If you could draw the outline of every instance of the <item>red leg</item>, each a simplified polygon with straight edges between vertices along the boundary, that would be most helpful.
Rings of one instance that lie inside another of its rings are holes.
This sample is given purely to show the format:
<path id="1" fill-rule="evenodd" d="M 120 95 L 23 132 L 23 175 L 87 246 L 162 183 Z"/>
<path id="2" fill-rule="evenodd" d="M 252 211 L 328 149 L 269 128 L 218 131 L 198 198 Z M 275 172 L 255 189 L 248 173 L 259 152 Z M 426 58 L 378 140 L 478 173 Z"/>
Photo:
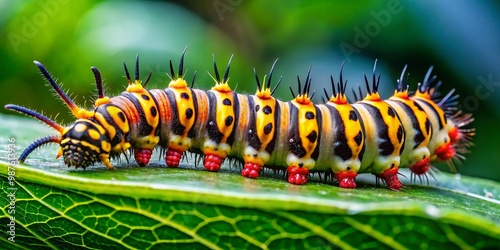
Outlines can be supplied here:
<path id="1" fill-rule="evenodd" d="M 297 167 L 293 166 L 289 166 L 287 170 L 288 174 L 288 182 L 292 184 L 301 185 L 308 183 L 307 182 L 307 178 L 309 174 L 309 173 L 308 169 L 304 168 Z"/>
<path id="2" fill-rule="evenodd" d="M 356 184 L 355 179 L 357 175 L 357 173 L 355 172 L 350 172 L 342 171 L 333 175 L 336 177 L 334 178 L 338 179 L 339 183 L 339 187 L 344 188 L 356 188 Z"/>
<path id="3" fill-rule="evenodd" d="M 385 181 L 387 188 L 391 189 L 392 190 L 399 191 L 402 186 L 402 184 L 399 180 L 398 175 L 398 168 L 396 167 L 394 167 L 387 170 L 382 173 L 377 175 L 377 177 L 379 177 Z"/>
<path id="4" fill-rule="evenodd" d="M 253 163 L 245 163 L 244 168 L 242 172 L 242 176 L 250 178 L 257 178 L 259 175 L 261 168 L 262 167 L 257 164 Z"/>
<path id="5" fill-rule="evenodd" d="M 460 140 L 461 135 L 459 131 L 456 127 L 454 127 L 449 130 L 448 135 L 449 135 L 451 144 L 454 145 Z"/>
<path id="6" fill-rule="evenodd" d="M 140 149 L 136 148 L 135 150 L 134 148 L 134 156 L 136 161 L 140 166 L 144 166 L 148 164 L 151 158 L 152 152 L 152 150 L 150 149 Z"/>
<path id="7" fill-rule="evenodd" d="M 438 147 L 435 151 L 435 153 L 439 159 L 439 160 L 444 161 L 446 161 L 452 159 L 455 155 L 455 150 L 453 146 L 448 142 Z"/>
<path id="8" fill-rule="evenodd" d="M 165 159 L 166 165 L 170 167 L 178 167 L 179 165 L 179 163 L 182 157 L 183 152 L 173 149 L 168 148 L 166 152 Z"/>
<path id="9" fill-rule="evenodd" d="M 216 172 L 220 170 L 220 167 L 222 163 L 222 158 L 221 158 L 218 156 L 210 154 L 205 155 L 204 164 L 205 169 L 209 171 Z"/>
<path id="10" fill-rule="evenodd" d="M 409 168 L 414 174 L 418 175 L 422 175 L 427 173 L 430 167 L 429 163 L 430 159 L 429 157 L 426 158 L 416 163 L 412 166 Z"/>

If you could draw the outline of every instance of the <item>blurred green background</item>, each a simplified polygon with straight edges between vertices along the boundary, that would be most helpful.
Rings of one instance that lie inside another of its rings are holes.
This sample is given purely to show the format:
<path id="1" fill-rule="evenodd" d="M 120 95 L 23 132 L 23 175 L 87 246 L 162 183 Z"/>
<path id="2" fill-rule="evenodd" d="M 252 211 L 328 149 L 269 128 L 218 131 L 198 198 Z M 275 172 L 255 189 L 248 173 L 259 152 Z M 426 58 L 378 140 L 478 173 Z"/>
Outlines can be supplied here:
<path id="1" fill-rule="evenodd" d="M 73 120 L 67 110 L 48 89 L 32 61 L 37 60 L 42 62 L 79 104 L 90 107 L 95 97 L 94 81 L 90 66 L 98 66 L 103 76 L 108 96 L 119 95 L 127 85 L 121 61 L 126 61 L 132 69 L 136 54 L 140 55 L 141 78 L 145 79 L 148 72 L 154 73 L 149 88 L 165 88 L 169 81 L 167 75 L 169 58 L 177 66 L 181 52 L 188 45 L 185 66 L 188 70 L 186 80 L 191 81 L 193 72 L 197 71 L 195 87 L 209 89 L 214 82 L 206 72 L 212 73 L 212 53 L 216 56 L 220 70 L 224 68 L 230 55 L 234 54 L 229 83 L 237 92 L 253 94 L 256 88 L 253 76 L 254 66 L 261 77 L 266 74 L 275 59 L 280 57 L 275 72 L 275 76 L 283 75 L 283 82 L 275 95 L 282 100 L 290 100 L 289 86 L 296 88 L 296 75 L 304 79 L 308 66 L 312 64 L 313 89 L 317 91 L 315 102 L 321 102 L 322 88 L 330 86 L 329 77 L 331 73 L 337 80 L 341 61 L 346 61 L 344 76 L 349 79 L 349 87 L 356 87 L 362 83 L 362 73 L 371 71 L 375 59 L 379 59 L 378 70 L 382 75 L 382 97 L 389 97 L 402 68 L 407 64 L 413 89 L 422 79 L 430 65 L 434 65 L 434 72 L 444 83 L 440 91 L 446 92 L 455 87 L 460 95 L 459 105 L 462 110 L 473 113 L 476 120 L 473 124 L 477 131 L 472 152 L 459 167 L 460 174 L 500 180 L 500 134 L 497 127 L 500 122 L 500 41 L 499 2 L 491 1 L 318 1 L 253 1 L 231 0 L 196 1 L 78 1 L 56 0 L 16 1 L 0 0 L 1 104 L 14 103 L 35 109 L 65 124 Z M 2 108 L 0 112 L 14 114 Z"/>

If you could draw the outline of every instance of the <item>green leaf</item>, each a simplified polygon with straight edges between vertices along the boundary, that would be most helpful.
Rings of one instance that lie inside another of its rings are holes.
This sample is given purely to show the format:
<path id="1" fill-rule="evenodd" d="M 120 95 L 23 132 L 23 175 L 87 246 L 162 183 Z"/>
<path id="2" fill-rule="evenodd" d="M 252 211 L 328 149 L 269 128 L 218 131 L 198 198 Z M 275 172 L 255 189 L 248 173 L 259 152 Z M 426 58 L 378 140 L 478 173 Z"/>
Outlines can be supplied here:
<path id="1" fill-rule="evenodd" d="M 11 165 L 7 162 L 0 162 L 0 224 L 2 228 L 1 246 L 12 249 L 55 248 L 93 248 L 168 249 L 173 248 L 202 249 L 206 248 L 217 249 L 266 249 L 383 248 L 407 249 L 424 248 L 493 248 L 500 245 L 500 185 L 492 181 L 437 172 L 427 185 L 409 184 L 399 193 L 368 183 L 375 178 L 366 174 L 367 181 L 352 191 L 313 181 L 304 186 L 291 185 L 269 172 L 265 177 L 254 180 L 241 177 L 237 168 L 225 169 L 219 173 L 211 173 L 187 163 L 178 168 L 166 168 L 161 161 L 155 160 L 150 166 L 142 167 L 132 164 L 114 162 L 117 171 L 110 171 L 99 164 L 84 171 L 64 168 L 61 160 L 53 160 L 58 148 L 52 146 L 43 148 L 30 155 L 25 165 Z M 9 161 L 8 148 L 16 147 L 16 156 L 35 138 L 50 133 L 31 120 L 2 115 L 0 129 L 3 159 Z M 9 225 L 13 216 L 15 242 L 9 241 Z M 9 138 L 16 138 L 11 144 Z"/>

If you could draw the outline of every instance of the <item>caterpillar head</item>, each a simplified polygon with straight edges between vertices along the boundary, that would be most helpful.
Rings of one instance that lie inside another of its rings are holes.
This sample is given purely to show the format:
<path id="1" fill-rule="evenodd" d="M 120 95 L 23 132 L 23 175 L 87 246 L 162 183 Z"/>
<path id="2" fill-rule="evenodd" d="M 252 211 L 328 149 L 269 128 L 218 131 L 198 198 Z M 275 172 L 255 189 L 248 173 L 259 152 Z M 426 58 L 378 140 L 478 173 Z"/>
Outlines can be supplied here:
<path id="1" fill-rule="evenodd" d="M 30 116 L 39 120 L 58 131 L 59 135 L 46 136 L 35 141 L 26 148 L 22 153 L 18 161 L 23 162 L 29 154 L 39 147 L 51 143 L 58 143 L 61 147 L 58 152 L 57 157 L 63 156 L 66 165 L 84 168 L 97 162 L 101 162 L 110 169 L 112 169 L 109 159 L 109 155 L 111 148 L 110 140 L 104 128 L 100 125 L 92 121 L 94 118 L 94 111 L 89 111 L 79 108 L 66 94 L 55 81 L 41 63 L 35 61 L 34 63 L 51 86 L 69 108 L 72 113 L 79 120 L 67 127 L 62 126 L 43 115 L 37 112 L 21 106 L 10 104 L 6 105 L 5 108 L 11 110 Z M 103 95 L 101 77 L 99 72 L 96 68 L 92 67 L 95 77 L 99 96 L 95 103 L 96 107 L 109 102 L 109 98 Z"/>
<path id="2" fill-rule="evenodd" d="M 23 151 L 19 159 L 20 162 L 24 162 L 28 155 L 37 148 L 46 144 L 53 143 L 59 144 L 60 148 L 56 158 L 63 156 L 65 164 L 69 167 L 73 166 L 76 168 L 80 167 L 84 168 L 97 162 L 101 162 L 112 170 L 109 160 L 109 155 L 111 148 L 110 140 L 102 126 L 88 119 L 79 119 L 68 127 L 64 127 L 37 112 L 20 106 L 10 104 L 5 106 L 6 109 L 13 110 L 33 117 L 45 123 L 58 131 L 60 135 L 47 136 L 34 141 Z"/>
<path id="3" fill-rule="evenodd" d="M 72 166 L 85 168 L 88 166 L 101 161 L 106 165 L 106 161 L 109 161 L 109 156 L 111 149 L 110 139 L 102 126 L 93 122 L 93 121 L 86 119 L 78 119 L 76 122 L 63 130 L 62 136 L 60 144 L 61 147 L 57 156 L 58 157 L 62 155 L 65 163 L 68 167 Z"/>

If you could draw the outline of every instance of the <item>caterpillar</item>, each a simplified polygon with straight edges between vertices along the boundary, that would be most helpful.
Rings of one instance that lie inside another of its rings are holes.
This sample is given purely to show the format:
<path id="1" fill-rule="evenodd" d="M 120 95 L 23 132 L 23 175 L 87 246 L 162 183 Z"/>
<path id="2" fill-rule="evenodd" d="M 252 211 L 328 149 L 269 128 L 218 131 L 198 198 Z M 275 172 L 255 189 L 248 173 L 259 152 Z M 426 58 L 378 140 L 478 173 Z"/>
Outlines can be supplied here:
<path id="1" fill-rule="evenodd" d="M 60 87 L 41 63 L 34 61 L 41 73 L 76 118 L 75 122 L 65 127 L 35 111 L 18 105 L 9 104 L 4 107 L 35 118 L 55 129 L 59 134 L 39 138 L 29 145 L 18 158 L 21 163 L 37 148 L 48 143 L 54 143 L 60 145 L 56 158 L 62 157 L 68 167 L 82 168 L 101 163 L 109 169 L 114 169 L 110 160 L 130 152 L 139 166 L 148 165 L 154 148 L 159 148 L 167 166 L 177 168 L 185 152 L 192 152 L 203 155 L 203 167 L 209 171 L 219 171 L 224 159 L 236 159 L 243 162 L 242 177 L 257 178 L 265 167 L 286 171 L 288 183 L 301 185 L 306 183 L 312 172 L 327 172 L 334 176 L 341 188 L 355 188 L 357 174 L 372 173 L 390 189 L 399 191 L 402 185 L 398 177 L 398 169 L 407 167 L 417 176 L 427 175 L 432 162 L 446 161 L 453 168 L 453 162 L 465 159 L 464 154 L 469 152 L 475 130 L 467 127 L 473 120 L 472 114 L 465 114 L 456 108 L 456 96 L 453 90 L 443 97 L 439 97 L 437 90 L 442 83 L 432 76 L 432 66 L 413 94 L 409 92 L 408 77 L 405 77 L 406 65 L 398 81 L 397 87 L 393 95 L 387 100 L 382 100 L 378 92 L 380 74 L 376 76 L 376 60 L 370 82 L 365 74 L 366 95 L 363 99 L 361 89 L 355 94 L 357 101 L 351 104 L 346 97 L 347 80 L 343 79 L 341 66 L 338 83 L 330 76 L 332 95 L 325 89 L 324 103 L 316 104 L 312 103 L 310 67 L 302 83 L 298 75 L 297 95 L 290 86 L 293 99 L 287 102 L 281 101 L 273 97 L 274 92 L 281 82 L 281 77 L 271 91 L 273 72 L 277 59 L 272 65 L 268 76 L 260 80 L 254 68 L 254 72 L 257 89 L 254 95 L 239 94 L 232 91 L 228 85 L 231 57 L 222 78 L 213 57 L 215 87 L 206 91 L 193 88 L 196 72 L 190 87 L 184 77 L 184 50 L 176 73 L 170 59 L 170 82 L 167 88 L 146 90 L 151 73 L 143 83 L 139 76 L 139 57 L 136 58 L 135 79 L 131 79 L 127 66 L 123 63 L 128 85 L 125 91 L 118 96 L 110 97 L 104 94 L 101 74 L 97 68 L 92 67 L 97 89 L 97 98 L 91 111 L 78 107 Z"/>

